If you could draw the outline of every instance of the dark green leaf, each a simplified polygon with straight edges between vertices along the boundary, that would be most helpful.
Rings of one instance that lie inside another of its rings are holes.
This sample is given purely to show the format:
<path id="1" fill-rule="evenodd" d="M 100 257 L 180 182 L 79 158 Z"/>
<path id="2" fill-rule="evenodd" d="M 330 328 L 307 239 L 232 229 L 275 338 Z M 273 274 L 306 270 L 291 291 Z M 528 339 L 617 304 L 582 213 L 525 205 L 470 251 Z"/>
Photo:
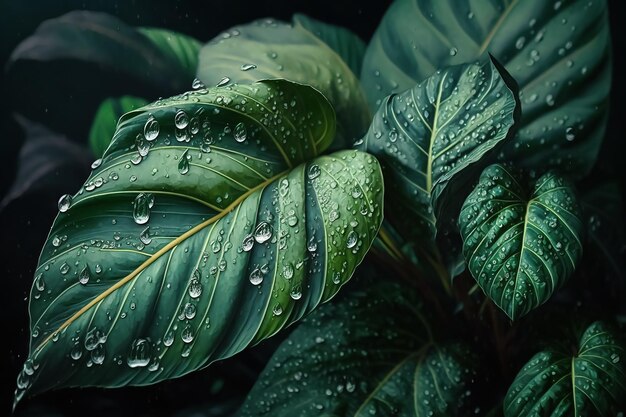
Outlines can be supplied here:
<path id="1" fill-rule="evenodd" d="M 302 14 L 296 14 L 293 18 L 294 26 L 300 26 L 312 33 L 320 39 L 336 52 L 350 68 L 355 75 L 360 75 L 366 47 L 365 43 L 356 35 L 347 29 L 325 23 Z"/>
<path id="2" fill-rule="evenodd" d="M 512 319 L 517 319 L 547 301 L 550 297 L 571 276 L 582 253 L 582 240 L 584 229 L 581 212 L 575 191 L 571 184 L 558 174 L 550 172 L 540 177 L 529 192 L 524 184 L 524 178 L 510 168 L 496 163 L 483 171 L 478 184 L 466 200 L 459 216 L 459 226 L 463 240 L 463 253 L 470 271 L 485 293 Z"/>
<path id="3" fill-rule="evenodd" d="M 437 207 L 441 205 L 440 196 L 453 193 L 447 189 L 455 180 L 467 178 L 466 169 L 476 163 L 487 153 L 507 137 L 517 117 L 514 87 L 504 78 L 492 61 L 483 66 L 472 64 L 453 67 L 439 71 L 433 76 L 400 94 L 387 97 L 381 105 L 363 141 L 362 147 L 377 156 L 382 163 L 388 190 L 388 218 L 404 237 L 410 239 L 432 241 L 436 234 Z M 462 201 L 463 195 L 456 192 L 455 199 Z"/>
<path id="4" fill-rule="evenodd" d="M 153 99 L 162 96 L 169 96 L 190 89 L 194 77 L 189 54 L 182 55 L 176 59 L 174 45 L 186 45 L 187 50 L 198 43 L 185 36 L 172 32 L 134 29 L 117 18 L 104 13 L 81 11 L 75 11 L 43 22 L 34 33 L 19 44 L 12 54 L 7 65 L 7 78 L 14 109 L 34 120 L 42 122 L 57 131 L 78 138 L 86 138 L 97 107 L 108 97 L 131 95 Z M 169 36 L 172 42 L 165 42 Z"/>
<path id="5" fill-rule="evenodd" d="M 473 412 L 476 394 L 472 395 L 473 384 L 477 378 L 478 362 L 475 356 L 466 346 L 455 343 L 437 343 L 419 300 L 407 288 L 388 283 L 367 284 L 368 291 L 353 293 L 347 298 L 323 306 L 303 322 L 278 349 L 257 382 L 240 411 L 240 417 L 270 415 L 275 417 L 308 416 L 342 417 L 353 416 L 432 416 L 436 417 L 466 416 Z"/>
<path id="6" fill-rule="evenodd" d="M 179 33 L 168 30 L 157 28 L 138 28 L 137 31 L 147 37 L 161 52 L 164 56 L 168 57 L 172 66 L 179 66 L 178 72 L 185 75 L 189 79 L 193 79 L 197 70 L 198 60 L 198 54 L 201 47 L 201 43 L 192 37 Z"/>
<path id="7" fill-rule="evenodd" d="M 90 130 L 89 137 L 90 148 L 96 157 L 101 157 L 109 145 L 112 138 L 115 132 L 118 120 L 123 114 L 148 104 L 148 101 L 142 98 L 130 96 L 123 96 L 118 98 L 109 98 L 102 102 L 96 113 L 95 117 Z"/>
<path id="8" fill-rule="evenodd" d="M 381 221 L 383 182 L 375 157 L 356 151 L 345 151 L 313 159 L 329 145 L 334 135 L 335 124 L 331 104 L 314 88 L 281 80 L 197 90 L 129 112 L 121 119 L 111 144 L 82 189 L 72 198 L 60 199 L 60 211 L 42 252 L 30 298 L 31 342 L 29 358 L 19 376 L 17 397 L 64 386 L 104 386 L 143 385 L 177 377 L 234 354 L 278 332 L 333 296 L 346 282 L 371 245 Z"/>
<path id="9" fill-rule="evenodd" d="M 590 416 L 612 416 L 619 415 L 618 411 L 623 411 L 619 407 L 626 397 L 626 375 L 625 362 L 626 352 L 613 329 L 601 322 L 595 322 L 588 327 L 582 335 L 574 352 L 564 343 L 550 347 L 536 354 L 520 371 L 513 382 L 506 396 L 504 404 L 504 413 L 506 417 L 571 416 L 575 417 Z"/>
<path id="10" fill-rule="evenodd" d="M 403 91 L 441 68 L 466 62 L 472 62 L 491 53 L 503 64 L 519 84 L 522 107 L 522 118 L 516 138 L 506 144 L 500 157 L 504 160 L 513 160 L 518 165 L 543 171 L 548 167 L 559 167 L 576 176 L 582 176 L 590 170 L 596 158 L 604 132 L 607 113 L 607 99 L 611 86 L 610 40 L 606 0 L 570 0 L 558 1 L 524 0 L 463 1 L 451 0 L 399 0 L 392 5 L 384 17 L 367 50 L 361 77 L 371 108 L 375 108 L 390 93 Z"/>
<path id="11" fill-rule="evenodd" d="M 348 56 L 346 51 L 359 50 L 357 38 L 344 29 L 335 27 L 297 15 L 292 24 L 269 20 L 262 20 L 233 28 L 212 40 L 201 49 L 197 77 L 208 86 L 219 85 L 229 82 L 236 83 L 248 83 L 264 79 L 285 79 L 313 86 L 325 95 L 334 107 L 337 115 L 337 136 L 332 145 L 333 150 L 350 147 L 354 139 L 361 136 L 366 130 L 370 120 L 370 116 L 365 97 L 356 76 L 342 57 Z M 321 40 L 308 29 L 315 29 L 323 35 Z M 331 42 L 328 46 L 324 40 Z"/>

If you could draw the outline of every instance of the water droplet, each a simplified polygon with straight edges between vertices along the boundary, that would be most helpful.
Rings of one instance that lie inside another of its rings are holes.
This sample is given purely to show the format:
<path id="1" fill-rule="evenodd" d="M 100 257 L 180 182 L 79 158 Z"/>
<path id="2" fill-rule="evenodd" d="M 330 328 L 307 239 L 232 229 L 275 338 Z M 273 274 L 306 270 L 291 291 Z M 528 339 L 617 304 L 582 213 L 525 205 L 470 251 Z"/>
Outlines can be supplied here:
<path id="1" fill-rule="evenodd" d="M 202 82 L 202 81 L 195 77 L 192 83 L 192 89 L 196 90 L 199 89 L 205 88 L 205 86 Z"/>
<path id="2" fill-rule="evenodd" d="M 217 87 L 221 87 L 226 85 L 230 82 L 230 78 L 228 77 L 223 77 L 216 85 Z"/>
<path id="3" fill-rule="evenodd" d="M 348 233 L 346 244 L 347 248 L 352 248 L 357 244 L 358 240 L 358 234 L 353 230 Z"/>
<path id="4" fill-rule="evenodd" d="M 192 342 L 194 337 L 193 332 L 191 325 L 188 325 L 182 330 L 181 337 L 184 343 L 188 343 Z"/>
<path id="5" fill-rule="evenodd" d="M 283 277 L 288 280 L 289 280 L 293 277 L 294 273 L 294 269 L 291 263 L 288 263 L 283 266 Z"/>
<path id="6" fill-rule="evenodd" d="M 69 264 L 66 262 L 62 262 L 64 263 L 60 266 L 59 270 L 62 275 L 66 275 L 69 272 L 70 268 Z"/>
<path id="7" fill-rule="evenodd" d="M 293 300 L 297 300 L 301 299 L 302 295 L 302 291 L 300 285 L 293 287 L 290 292 L 290 296 Z"/>
<path id="8" fill-rule="evenodd" d="M 146 122 L 144 126 L 144 136 L 147 141 L 154 141 L 158 137 L 160 130 L 160 126 L 157 120 L 151 115 Z"/>
<path id="9" fill-rule="evenodd" d="M 189 118 L 185 111 L 181 109 L 180 108 L 175 115 L 174 122 L 175 120 L 175 126 L 179 129 L 184 129 L 188 126 L 189 122 Z"/>
<path id="10" fill-rule="evenodd" d="M 240 66 L 241 71 L 248 71 L 256 68 L 258 67 L 254 64 L 244 64 Z"/>
<path id="11" fill-rule="evenodd" d="M 314 164 L 310 166 L 308 172 L 308 178 L 312 180 L 320 176 L 321 172 L 321 170 L 319 166 L 315 164 Z"/>
<path id="12" fill-rule="evenodd" d="M 190 162 L 191 156 L 188 152 L 188 149 L 186 149 L 181 156 L 178 165 L 178 170 L 180 174 L 184 175 L 188 173 L 189 171 Z"/>
<path id="13" fill-rule="evenodd" d="M 519 50 L 521 50 L 525 45 L 525 41 L 526 41 L 525 37 L 521 36 L 516 40 L 515 47 Z"/>
<path id="14" fill-rule="evenodd" d="M 196 309 L 195 305 L 189 302 L 184 306 L 184 314 L 185 318 L 190 320 L 194 318 L 196 314 Z"/>
<path id="15" fill-rule="evenodd" d="M 453 48 L 450 48 L 449 52 L 450 56 L 456 56 L 458 52 L 458 49 L 455 47 L 451 47 Z"/>
<path id="16" fill-rule="evenodd" d="M 149 193 L 139 193 L 136 197 L 134 201 L 133 210 L 133 216 L 135 223 L 140 224 L 144 224 L 148 222 L 150 215 L 150 210 L 153 206 L 155 201 L 153 194 Z"/>
<path id="17" fill-rule="evenodd" d="M 145 245 L 147 245 L 151 243 L 152 239 L 149 232 L 150 226 L 146 226 L 146 228 L 142 230 L 139 236 L 141 242 Z"/>
<path id="18" fill-rule="evenodd" d="M 88 283 L 91 277 L 91 271 L 89 267 L 89 265 L 85 265 L 85 267 L 80 271 L 79 276 L 79 280 L 80 284 L 85 285 Z"/>
<path id="19" fill-rule="evenodd" d="M 73 360 L 77 360 L 81 358 L 82 356 L 82 350 L 80 346 L 80 344 L 75 344 L 71 350 L 70 352 L 70 356 Z"/>
<path id="20" fill-rule="evenodd" d="M 92 351 L 101 344 L 103 344 L 106 342 L 107 338 L 106 334 L 100 330 L 96 327 L 93 327 L 87 334 L 84 341 L 84 345 L 87 351 Z"/>
<path id="21" fill-rule="evenodd" d="M 244 238 L 242 242 L 242 247 L 243 251 L 247 252 L 249 251 L 253 248 L 254 242 L 255 241 L 254 236 L 250 234 L 245 237 Z"/>
<path id="22" fill-rule="evenodd" d="M 254 285 L 260 285 L 263 281 L 263 275 L 260 270 L 259 268 L 255 268 L 250 274 L 249 279 L 250 283 Z"/>
<path id="23" fill-rule="evenodd" d="M 102 158 L 98 158 L 100 159 L 96 159 L 91 165 L 91 169 L 93 170 L 98 168 L 102 163 Z"/>
<path id="24" fill-rule="evenodd" d="M 35 278 L 34 282 L 36 290 L 40 292 L 45 290 L 45 281 L 43 275 L 43 273 L 39 273 Z"/>
<path id="25" fill-rule="evenodd" d="M 138 368 L 147 366 L 150 362 L 151 344 L 148 340 L 139 338 L 133 341 L 130 351 L 129 355 L 127 358 L 127 363 L 130 368 Z"/>
<path id="26" fill-rule="evenodd" d="M 245 141 L 247 137 L 247 133 L 245 125 L 241 122 L 239 122 L 236 126 L 234 132 L 234 137 L 236 141 L 240 143 Z"/>
<path id="27" fill-rule="evenodd" d="M 279 316 L 281 315 L 283 311 L 282 307 L 278 302 L 273 308 L 273 315 L 275 316 Z"/>
<path id="28" fill-rule="evenodd" d="M 190 297 L 195 299 L 199 297 L 201 295 L 202 291 L 202 285 L 200 281 L 201 275 L 200 271 L 196 269 L 193 274 L 189 285 L 189 291 L 188 289 L 189 295 Z"/>
<path id="29" fill-rule="evenodd" d="M 567 141 L 574 141 L 575 137 L 574 130 L 572 127 L 568 127 L 566 130 L 565 135 Z"/>
<path id="30" fill-rule="evenodd" d="M 548 106 L 554 106 L 555 103 L 553 95 L 549 94 L 546 97 L 545 101 Z"/>
<path id="31" fill-rule="evenodd" d="M 163 344 L 167 347 L 171 346 L 173 344 L 175 335 L 173 330 L 169 330 L 165 335 L 163 339 Z"/>
<path id="32" fill-rule="evenodd" d="M 256 242 L 261 244 L 267 242 L 271 237 L 273 232 L 273 228 L 268 222 L 263 221 L 255 228 L 254 238 Z"/>
<path id="33" fill-rule="evenodd" d="M 135 165 L 140 163 L 143 157 L 147 156 L 150 150 L 150 146 L 149 142 L 145 140 L 144 135 L 138 134 L 136 138 L 135 143 L 138 153 L 139 158 L 134 158 L 130 161 Z"/>
<path id="34" fill-rule="evenodd" d="M 70 208 L 72 201 L 72 196 L 68 194 L 64 194 L 58 201 L 58 208 L 60 212 L 65 212 Z"/>

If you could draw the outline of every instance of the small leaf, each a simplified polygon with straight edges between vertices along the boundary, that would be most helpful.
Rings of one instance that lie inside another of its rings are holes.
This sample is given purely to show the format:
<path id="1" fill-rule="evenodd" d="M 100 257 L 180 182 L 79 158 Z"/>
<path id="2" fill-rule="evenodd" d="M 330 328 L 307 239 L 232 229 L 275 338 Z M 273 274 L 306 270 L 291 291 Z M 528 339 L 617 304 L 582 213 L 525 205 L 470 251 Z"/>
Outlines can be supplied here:
<path id="1" fill-rule="evenodd" d="M 342 58 L 347 57 L 355 62 L 361 45 L 357 37 L 346 30 L 305 17 L 301 15 L 295 15 L 293 24 L 266 19 L 240 26 L 236 26 L 213 39 L 201 49 L 197 77 L 208 86 L 220 85 L 224 83 L 248 83 L 260 80 L 281 78 L 296 82 L 310 85 L 322 92 L 332 104 L 337 114 L 337 135 L 330 149 L 343 149 L 351 146 L 355 138 L 360 137 L 366 130 L 370 120 L 370 116 L 365 97 L 357 77 Z M 311 30 L 319 32 L 321 39 L 316 36 Z M 296 107 L 300 103 L 287 103 Z"/>
<path id="2" fill-rule="evenodd" d="M 553 172 L 546 173 L 536 181 L 529 194 L 524 186 L 522 176 L 503 165 L 495 164 L 484 170 L 476 187 L 466 200 L 459 216 L 459 226 L 463 240 L 463 253 L 470 271 L 485 293 L 512 319 L 517 319 L 545 302 L 571 276 L 582 253 L 583 226 L 581 213 L 574 188 L 561 176 Z"/>
<path id="3" fill-rule="evenodd" d="M 269 415 L 277 417 L 310 416 L 364 417 L 369 416 L 427 416 L 440 417 L 465 416 L 474 411 L 476 395 L 472 395 L 473 384 L 478 378 L 478 362 L 476 356 L 463 344 L 447 342 L 439 343 L 434 338 L 429 318 L 423 313 L 421 304 L 412 292 L 395 284 L 369 282 L 364 286 L 369 290 L 352 293 L 347 297 L 325 305 L 316 311 L 297 328 L 278 349 L 259 378 L 240 411 L 240 417 Z"/>
<path id="4" fill-rule="evenodd" d="M 131 111 L 148 104 L 148 101 L 142 98 L 130 96 L 124 96 L 117 98 L 109 98 L 103 101 L 97 111 L 89 133 L 89 138 L 90 148 L 96 157 L 101 157 L 108 146 L 115 132 L 118 120 L 124 114 Z"/>
<path id="5" fill-rule="evenodd" d="M 576 350 L 573 354 L 566 343 L 550 347 L 536 354 L 519 372 L 508 391 L 504 403 L 504 417 L 573 416 L 611 416 L 618 415 L 626 395 L 626 371 L 625 362 L 626 352 L 613 329 L 601 322 L 595 322 L 590 325 L 581 336 Z"/>
<path id="6" fill-rule="evenodd" d="M 65 199 L 41 255 L 30 297 L 31 339 L 29 358 L 19 376 L 16 402 L 24 395 L 66 386 L 105 386 L 145 385 L 178 377 L 228 357 L 280 331 L 335 295 L 364 257 L 380 227 L 383 189 L 380 169 L 374 156 L 353 150 L 319 157 L 334 138 L 334 116 L 330 103 L 314 88 L 276 79 L 252 84 L 197 90 L 151 104 L 122 116 L 112 143 L 79 192 Z M 145 127 L 156 121 L 159 125 L 159 134 L 148 136 Z M 143 156 L 136 138 L 148 142 Z M 282 105 L 297 100 L 301 106 Z"/>
<path id="7" fill-rule="evenodd" d="M 503 161 L 512 161 L 519 166 L 540 171 L 554 166 L 577 178 L 588 174 L 595 161 L 605 132 L 612 70 L 608 9 L 606 0 L 571 0 L 559 1 L 521 0 L 465 1 L 449 0 L 398 0 L 393 3 L 384 16 L 366 51 L 361 77 L 371 108 L 377 107 L 389 94 L 401 92 L 430 76 L 438 69 L 485 58 L 488 53 L 494 55 L 507 69 L 519 85 L 522 115 L 516 136 L 505 144 L 499 156 Z"/>
<path id="8" fill-rule="evenodd" d="M 462 190 L 456 193 L 446 190 L 456 181 L 464 182 L 467 178 L 466 169 L 474 164 L 506 138 L 515 122 L 518 110 L 513 82 L 491 61 L 482 66 L 474 64 L 458 66 L 442 70 L 405 92 L 387 97 L 381 105 L 363 141 L 362 147 L 379 158 L 383 166 L 387 186 L 389 190 L 388 218 L 405 239 L 432 241 L 436 236 L 437 207 L 441 205 L 444 193 L 462 202 Z"/>

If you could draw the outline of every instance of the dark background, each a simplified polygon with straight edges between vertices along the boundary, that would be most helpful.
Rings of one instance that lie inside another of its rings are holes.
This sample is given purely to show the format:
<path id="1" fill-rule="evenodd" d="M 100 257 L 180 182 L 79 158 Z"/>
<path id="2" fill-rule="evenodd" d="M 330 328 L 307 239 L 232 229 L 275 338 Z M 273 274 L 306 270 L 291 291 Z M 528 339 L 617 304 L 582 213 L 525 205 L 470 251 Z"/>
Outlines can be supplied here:
<path id="1" fill-rule="evenodd" d="M 10 186 L 16 170 L 17 154 L 24 137 L 10 116 L 11 100 L 5 80 L 4 66 L 11 52 L 19 42 L 31 34 L 41 22 L 73 10 L 93 10 L 111 13 L 131 25 L 169 28 L 193 36 L 204 43 L 229 27 L 263 17 L 289 20 L 294 12 L 301 12 L 324 21 L 347 27 L 367 42 L 391 0 L 365 2 L 350 0 L 325 0 L 307 1 L 277 0 L 247 1 L 241 0 L 199 1 L 181 0 L 168 2 L 151 0 L 116 1 L 98 0 L 85 1 L 15 0 L 0 0 L 0 86 L 0 198 Z M 129 416 L 157 415 L 180 416 L 225 416 L 237 405 L 238 397 L 246 392 L 263 366 L 267 353 L 280 341 L 272 340 L 235 358 L 174 381 L 165 382 L 149 388 L 126 388 L 114 390 L 78 389 L 53 392 L 25 401 L 18 411 L 18 415 L 98 416 L 102 415 Z M 39 253 L 56 212 L 56 200 L 60 194 L 49 195 L 43 194 L 26 199 L 0 216 L 0 325 L 1 366 L 0 371 L 2 389 L 0 415 L 9 415 L 16 375 L 23 363 L 28 341 L 27 297 Z M 623 153 L 624 118 L 621 114 L 620 102 L 626 90 L 621 74 L 625 74 L 623 24 L 626 14 L 617 8 L 618 0 L 609 0 L 614 66 L 609 127 L 599 162 L 588 182 L 593 183 L 596 179 L 609 177 L 620 180 L 623 192 L 625 183 Z M 77 174 L 77 184 L 65 192 L 71 192 L 82 183 L 83 177 Z M 11 95 L 21 86 L 11 85 Z M 83 88 L 91 88 L 88 82 Z"/>

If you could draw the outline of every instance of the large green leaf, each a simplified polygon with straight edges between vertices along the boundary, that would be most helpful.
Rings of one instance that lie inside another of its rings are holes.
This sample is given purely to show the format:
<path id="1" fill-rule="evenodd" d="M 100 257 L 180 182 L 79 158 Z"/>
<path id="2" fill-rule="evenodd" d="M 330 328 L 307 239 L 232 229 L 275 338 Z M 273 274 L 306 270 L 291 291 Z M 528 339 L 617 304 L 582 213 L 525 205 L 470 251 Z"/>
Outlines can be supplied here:
<path id="1" fill-rule="evenodd" d="M 270 336 L 332 297 L 351 275 L 373 241 L 381 221 L 383 182 L 375 157 L 353 150 L 313 159 L 331 143 L 334 133 L 334 114 L 328 101 L 313 88 L 281 80 L 192 91 L 130 112 L 121 119 L 113 141 L 83 187 L 74 197 L 64 196 L 59 203 L 60 211 L 41 254 L 30 298 L 31 342 L 29 357 L 18 379 L 17 401 L 27 392 L 33 393 L 64 386 L 91 385 L 100 386 L 145 385 L 187 373 L 234 354 Z"/>
<path id="2" fill-rule="evenodd" d="M 292 24 L 267 19 L 240 26 L 236 26 L 213 39 L 201 49 L 197 77 L 207 85 L 220 85 L 228 82 L 247 83 L 265 79 L 282 78 L 297 82 L 311 85 L 323 93 L 331 102 L 337 114 L 338 133 L 331 148 L 339 149 L 351 146 L 352 142 L 366 131 L 370 120 L 370 116 L 365 97 L 357 77 L 348 66 L 359 60 L 362 43 L 357 37 L 345 29 L 332 26 L 297 14 Z M 312 31 L 320 32 L 321 39 L 316 36 Z M 347 63 L 341 58 L 347 58 Z"/>
<path id="3" fill-rule="evenodd" d="M 171 31 L 152 29 L 135 29 L 117 18 L 105 13 L 82 11 L 75 11 L 43 22 L 32 35 L 20 43 L 12 53 L 7 65 L 7 79 L 13 108 L 34 120 L 42 122 L 59 132 L 78 138 L 86 138 L 95 111 L 105 98 L 125 95 L 131 95 L 153 99 L 162 96 L 166 97 L 190 89 L 194 76 L 197 60 L 198 42 L 184 35 Z M 193 62 L 193 49 L 197 53 Z"/>
<path id="4" fill-rule="evenodd" d="M 567 416 L 577 417 L 608 416 L 620 415 L 619 411 L 624 411 L 620 407 L 626 397 L 626 371 L 625 362 L 626 352 L 613 329 L 601 322 L 594 322 L 583 333 L 574 351 L 567 341 L 563 341 L 536 354 L 519 372 L 508 391 L 504 403 L 504 413 L 506 417 Z"/>
<path id="5" fill-rule="evenodd" d="M 522 120 L 515 140 L 507 143 L 499 156 L 504 160 L 513 160 L 519 165 L 540 170 L 556 166 L 580 177 L 589 171 L 595 160 L 604 134 L 611 77 L 609 25 L 605 0 L 565 0 L 561 1 L 527 0 L 397 0 L 390 8 L 384 17 L 366 52 L 361 78 L 372 109 L 390 93 L 403 91 L 434 73 L 437 69 L 466 62 L 473 62 L 490 52 L 503 64 L 519 84 L 522 107 Z"/>
<path id="6" fill-rule="evenodd" d="M 441 197 L 445 194 L 455 194 L 455 199 L 462 201 L 462 192 L 458 186 L 450 187 L 456 180 L 459 185 L 468 179 L 467 168 L 472 166 L 507 137 L 518 116 L 514 84 L 492 61 L 482 66 L 471 64 L 458 66 L 439 71 L 431 77 L 402 93 L 387 97 L 378 110 L 361 146 L 378 157 L 383 165 L 388 193 L 388 218 L 405 238 L 426 241 L 433 240 L 436 234 L 437 207 L 442 206 Z"/>
<path id="7" fill-rule="evenodd" d="M 130 96 L 123 96 L 118 98 L 108 98 L 102 102 L 97 111 L 89 133 L 89 141 L 91 150 L 97 157 L 101 157 L 110 143 L 114 135 L 119 118 L 126 113 L 148 104 L 148 101 L 142 98 Z"/>
<path id="8" fill-rule="evenodd" d="M 539 178 L 528 193 L 522 176 L 511 168 L 496 163 L 484 170 L 476 187 L 466 200 L 459 216 L 459 225 L 463 241 L 463 251 L 469 270 L 485 293 L 512 319 L 519 318 L 546 301 L 572 274 L 581 255 L 583 230 L 582 215 L 574 189 L 563 177 L 550 171 Z"/>
<path id="9" fill-rule="evenodd" d="M 240 411 L 240 417 L 268 415 L 277 417 L 306 416 L 344 417 L 387 416 L 409 417 L 434 416 L 466 416 L 475 410 L 476 394 L 472 395 L 473 384 L 478 380 L 478 361 L 474 354 L 464 345 L 448 342 L 438 343 L 419 300 L 404 287 L 384 282 L 361 285 L 367 288 L 321 307 L 298 327 L 279 348 L 264 370 Z"/>

